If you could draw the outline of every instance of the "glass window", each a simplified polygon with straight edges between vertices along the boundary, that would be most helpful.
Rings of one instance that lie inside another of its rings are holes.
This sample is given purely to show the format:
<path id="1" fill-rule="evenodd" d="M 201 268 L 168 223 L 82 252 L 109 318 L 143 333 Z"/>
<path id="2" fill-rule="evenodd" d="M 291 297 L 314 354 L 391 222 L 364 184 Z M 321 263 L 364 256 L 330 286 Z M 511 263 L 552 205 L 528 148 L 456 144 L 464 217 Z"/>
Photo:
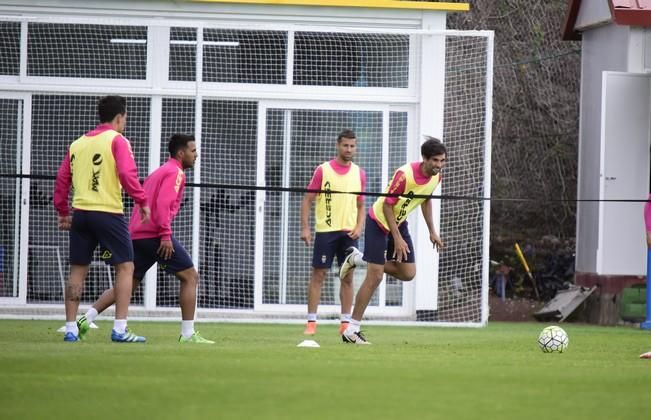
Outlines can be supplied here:
<path id="1" fill-rule="evenodd" d="M 297 32 L 295 39 L 294 84 L 299 85 L 407 88 L 409 68 L 409 37 L 405 35 L 371 34 L 354 34 Z"/>
<path id="2" fill-rule="evenodd" d="M 147 27 L 92 25 L 37 23 L 30 23 L 28 33 L 28 76 L 122 79 L 132 79 L 141 80 L 146 78 L 147 54 Z"/>
<path id="3" fill-rule="evenodd" d="M 206 29 L 204 33 L 204 47 L 203 80 L 208 82 L 275 84 L 284 84 L 286 77 L 286 55 L 287 33 L 278 31 L 258 31 Z"/>
<path id="4" fill-rule="evenodd" d="M 197 28 L 172 27 L 170 31 L 169 62 L 169 81 L 192 81 L 196 80 L 196 44 Z"/>
<path id="5" fill-rule="evenodd" d="M 0 61 L 0 75 L 19 75 L 20 55 L 20 22 L 0 22 L 0 51 L 2 51 L 2 58 Z"/>
<path id="6" fill-rule="evenodd" d="M 208 82 L 265 84 L 285 84 L 286 78 L 286 55 L 287 33 L 279 31 L 258 31 L 236 30 L 206 29 L 204 33 L 203 60 L 203 81 Z M 196 81 L 196 28 L 172 28 L 170 34 L 170 43 L 169 80 L 176 81 Z"/>

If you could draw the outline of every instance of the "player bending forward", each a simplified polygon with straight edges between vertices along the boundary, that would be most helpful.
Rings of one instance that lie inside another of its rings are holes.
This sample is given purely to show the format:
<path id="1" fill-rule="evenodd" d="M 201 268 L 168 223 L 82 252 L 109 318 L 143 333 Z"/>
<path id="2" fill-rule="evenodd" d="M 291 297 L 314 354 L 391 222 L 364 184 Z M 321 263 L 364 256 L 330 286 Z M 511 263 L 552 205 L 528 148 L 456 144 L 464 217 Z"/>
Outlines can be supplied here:
<path id="1" fill-rule="evenodd" d="M 174 274 L 180 281 L 180 303 L 182 317 L 180 343 L 194 343 L 211 344 L 215 342 L 204 338 L 194 329 L 194 323 L 196 304 L 196 293 L 199 277 L 190 256 L 177 239 L 172 236 L 171 223 L 179 210 L 183 195 L 186 180 L 185 169 L 192 168 L 198 156 L 194 136 L 178 134 L 174 134 L 169 141 L 168 147 L 170 158 L 165 164 L 153 172 L 145 181 L 143 185 L 151 210 L 151 221 L 146 224 L 140 222 L 138 204 L 134 207 L 129 228 L 131 234 L 134 251 L 134 290 L 152 265 L 156 262 L 169 273 Z M 95 317 L 115 302 L 114 288 L 105 291 L 84 316 L 78 319 L 79 337 L 83 339 Z"/>
<path id="2" fill-rule="evenodd" d="M 429 231 L 429 239 L 438 251 L 444 246 L 435 229 L 432 217 L 432 205 L 429 199 L 413 197 L 415 196 L 430 196 L 440 183 L 440 172 L 445 163 L 447 154 L 445 146 L 437 139 L 427 136 L 421 147 L 422 162 L 408 163 L 397 169 L 393 176 L 388 188 L 387 193 L 402 195 L 398 197 L 380 197 L 369 210 L 365 224 L 365 252 L 363 256 L 357 248 L 352 248 L 340 270 L 340 278 L 344 277 L 357 265 L 367 265 L 367 273 L 364 281 L 357 293 L 351 321 L 341 337 L 345 343 L 362 344 L 370 344 L 360 330 L 360 324 L 366 309 L 375 291 L 381 282 L 385 273 L 404 281 L 411 281 L 416 275 L 415 254 L 406 219 L 411 212 L 420 206 Z"/>

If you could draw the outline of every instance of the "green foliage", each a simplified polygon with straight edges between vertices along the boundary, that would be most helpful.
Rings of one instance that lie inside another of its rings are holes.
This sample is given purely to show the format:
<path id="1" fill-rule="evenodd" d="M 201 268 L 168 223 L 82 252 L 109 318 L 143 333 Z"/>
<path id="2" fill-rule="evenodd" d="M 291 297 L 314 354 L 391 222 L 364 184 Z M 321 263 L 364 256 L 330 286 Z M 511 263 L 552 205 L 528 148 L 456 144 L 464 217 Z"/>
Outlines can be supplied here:
<path id="1" fill-rule="evenodd" d="M 474 0 L 469 13 L 449 13 L 447 26 L 451 29 L 486 29 L 495 31 L 492 150 L 491 241 L 497 236 L 527 237 L 534 239 L 550 234 L 564 239 L 574 237 L 576 223 L 575 206 L 577 174 L 580 71 L 580 43 L 563 41 L 561 37 L 561 29 L 568 6 L 566 1 L 488 0 Z M 500 198 L 524 198 L 532 200 L 527 202 L 500 201 Z M 497 260 L 503 256 L 491 256 Z"/>

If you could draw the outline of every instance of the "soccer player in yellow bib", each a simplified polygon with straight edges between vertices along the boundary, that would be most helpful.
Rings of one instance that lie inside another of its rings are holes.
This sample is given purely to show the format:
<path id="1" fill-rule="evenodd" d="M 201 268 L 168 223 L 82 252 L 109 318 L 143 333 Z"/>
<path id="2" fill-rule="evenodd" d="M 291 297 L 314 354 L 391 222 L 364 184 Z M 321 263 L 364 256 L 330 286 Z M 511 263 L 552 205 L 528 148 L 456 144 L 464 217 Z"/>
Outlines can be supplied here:
<path id="1" fill-rule="evenodd" d="M 340 267 L 344 261 L 346 249 L 356 246 L 361 233 L 364 220 L 364 200 L 362 195 L 333 193 L 327 191 L 361 192 L 365 190 L 366 178 L 365 172 L 352 161 L 355 154 L 357 141 L 355 133 L 349 129 L 345 129 L 338 135 L 336 145 L 337 157 L 318 166 L 307 189 L 326 191 L 322 193 L 307 192 L 302 201 L 300 210 L 301 230 L 300 238 L 309 246 L 311 242 L 311 230 L 309 224 L 309 212 L 312 204 L 316 199 L 315 212 L 315 222 L 316 222 L 311 276 L 308 288 L 308 317 L 304 334 L 311 335 L 316 333 L 317 312 L 322 285 L 336 255 Z M 340 278 L 341 321 L 339 333 L 341 334 L 347 326 L 350 319 L 353 296 L 352 273 Z"/>
<path id="2" fill-rule="evenodd" d="M 65 292 L 66 330 L 63 341 L 75 342 L 80 340 L 78 325 L 75 321 L 85 280 L 87 276 L 94 251 L 99 243 L 105 251 L 106 258 L 115 268 L 115 319 L 111 337 L 112 341 L 124 343 L 140 343 L 146 341 L 145 337 L 136 335 L 127 329 L 127 313 L 132 291 L 133 264 L 134 254 L 126 220 L 123 215 L 122 189 L 126 191 L 140 207 L 140 216 L 144 224 L 149 221 L 150 213 L 146 195 L 139 181 L 137 169 L 129 141 L 121 133 L 125 130 L 127 117 L 126 98 L 119 96 L 105 96 L 98 103 L 98 113 L 100 124 L 72 143 L 59 168 L 56 180 L 53 201 L 58 213 L 58 225 L 60 229 L 69 231 L 70 263 L 70 272 Z M 68 201 L 71 188 L 73 192 L 72 206 L 74 210 L 71 216 Z"/>
<path id="3" fill-rule="evenodd" d="M 441 182 L 441 170 L 446 162 L 447 152 L 445 147 L 438 139 L 426 135 L 426 140 L 421 146 L 422 161 L 408 163 L 397 169 L 390 182 L 387 192 L 401 196 L 381 196 L 370 209 L 366 219 L 364 256 L 355 247 L 350 250 L 340 270 L 340 276 L 349 276 L 355 267 L 367 265 L 366 277 L 356 295 L 354 309 L 349 325 L 342 333 L 342 338 L 345 343 L 362 344 L 370 344 L 360 330 L 360 324 L 364 313 L 375 291 L 381 282 L 385 273 L 404 281 L 412 280 L 416 273 L 414 250 L 406 219 L 411 212 L 420 206 L 424 218 L 429 231 L 429 239 L 437 250 L 442 249 L 443 243 L 436 231 L 433 222 L 431 200 L 413 196 L 430 196 Z"/>

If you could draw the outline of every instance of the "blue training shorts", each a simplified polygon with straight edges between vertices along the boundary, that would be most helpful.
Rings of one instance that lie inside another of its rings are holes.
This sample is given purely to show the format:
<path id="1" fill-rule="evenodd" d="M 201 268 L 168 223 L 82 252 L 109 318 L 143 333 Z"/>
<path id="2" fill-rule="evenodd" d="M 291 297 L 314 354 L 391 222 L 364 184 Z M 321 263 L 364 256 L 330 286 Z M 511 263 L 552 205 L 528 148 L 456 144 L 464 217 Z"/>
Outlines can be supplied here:
<path id="1" fill-rule="evenodd" d="M 315 235 L 312 266 L 315 268 L 331 268 L 335 255 L 340 266 L 345 258 L 345 250 L 349 247 L 353 246 L 358 247 L 358 241 L 349 237 L 347 231 L 337 231 L 333 232 L 317 232 Z"/>
<path id="2" fill-rule="evenodd" d="M 72 222 L 69 234 L 69 247 L 70 263 L 74 265 L 90 265 L 94 251 L 99 243 L 102 250 L 102 259 L 112 264 L 116 264 L 133 261 L 134 254 L 126 220 L 123 215 L 111 213 L 95 211 L 74 210 L 72 217 Z"/>
<path id="3" fill-rule="evenodd" d="M 367 215 L 365 223 L 365 242 L 364 255 L 363 259 L 369 263 L 384 265 L 387 260 L 394 260 L 393 256 L 394 248 L 394 243 L 392 235 L 381 228 L 376 221 Z M 415 263 L 415 252 L 410 234 L 408 228 L 408 224 L 406 221 L 398 226 L 399 231 L 402 237 L 406 242 L 410 251 L 406 261 L 401 261 L 404 263 Z"/>
<path id="4" fill-rule="evenodd" d="M 137 239 L 133 241 L 134 255 L 134 279 L 142 280 L 145 274 L 153 264 L 157 262 L 160 268 L 171 274 L 175 274 L 194 266 L 193 262 L 186 250 L 176 238 L 172 236 L 171 239 L 174 250 L 170 259 L 164 260 L 159 256 L 157 252 L 160 245 L 160 238 Z"/>

